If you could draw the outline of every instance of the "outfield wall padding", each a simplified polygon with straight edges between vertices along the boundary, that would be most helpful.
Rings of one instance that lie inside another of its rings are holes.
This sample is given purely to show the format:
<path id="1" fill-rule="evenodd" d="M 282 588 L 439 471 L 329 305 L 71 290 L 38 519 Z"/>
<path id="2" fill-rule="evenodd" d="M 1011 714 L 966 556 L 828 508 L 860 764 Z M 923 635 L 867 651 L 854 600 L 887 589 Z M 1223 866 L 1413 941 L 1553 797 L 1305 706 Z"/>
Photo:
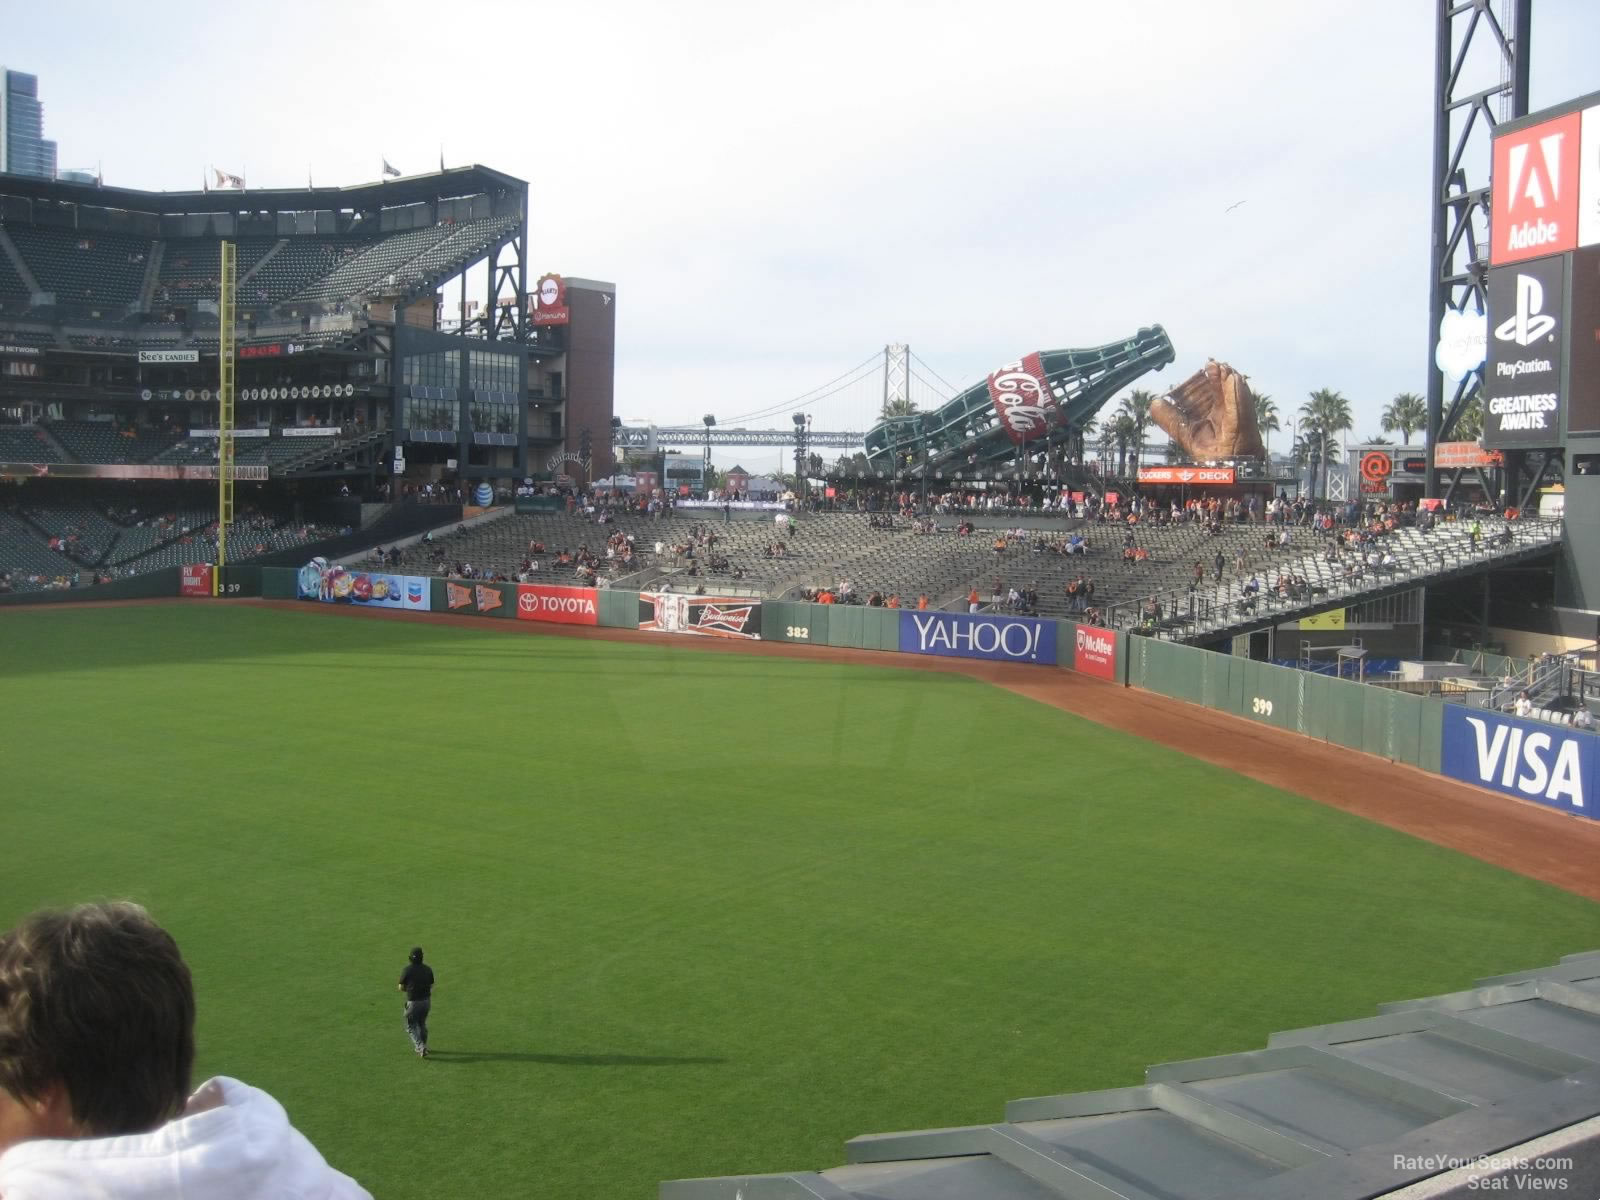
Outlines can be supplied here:
<path id="1" fill-rule="evenodd" d="M 597 612 L 598 624 L 603 627 L 637 629 L 639 625 L 638 606 L 639 592 L 603 589 L 597 592 Z"/>
<path id="2" fill-rule="evenodd" d="M 179 595 L 180 567 L 169 567 L 98 585 L 86 585 L 78 588 L 7 594 L 0 597 L 0 607 L 143 599 L 172 598 Z M 91 574 L 87 569 L 81 575 Z"/>

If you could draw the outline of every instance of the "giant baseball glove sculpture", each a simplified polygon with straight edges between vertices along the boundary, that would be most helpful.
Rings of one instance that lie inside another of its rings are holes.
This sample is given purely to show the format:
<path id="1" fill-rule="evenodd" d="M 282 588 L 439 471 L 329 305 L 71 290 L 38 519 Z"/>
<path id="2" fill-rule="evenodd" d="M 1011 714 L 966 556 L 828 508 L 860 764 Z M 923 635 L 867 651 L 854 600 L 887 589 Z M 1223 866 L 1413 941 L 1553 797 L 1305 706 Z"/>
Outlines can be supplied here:
<path id="1" fill-rule="evenodd" d="M 1193 460 L 1202 461 L 1244 457 L 1265 458 L 1265 451 L 1256 420 L 1254 400 L 1246 378 L 1228 365 L 1209 359 L 1205 367 L 1163 396 L 1156 399 L 1151 406 L 1151 419 Z"/>

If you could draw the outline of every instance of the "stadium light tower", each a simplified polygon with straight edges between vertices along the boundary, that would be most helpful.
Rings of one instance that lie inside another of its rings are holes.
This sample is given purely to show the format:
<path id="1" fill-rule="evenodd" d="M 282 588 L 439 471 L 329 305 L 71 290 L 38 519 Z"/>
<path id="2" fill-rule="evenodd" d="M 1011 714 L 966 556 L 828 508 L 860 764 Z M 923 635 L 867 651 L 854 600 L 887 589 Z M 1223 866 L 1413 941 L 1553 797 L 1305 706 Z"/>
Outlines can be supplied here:
<path id="1" fill-rule="evenodd" d="M 705 427 L 705 434 L 703 464 L 703 481 L 710 478 L 712 460 L 711 451 L 711 432 L 716 423 L 715 417 L 710 414 L 705 414 L 702 419 Z"/>

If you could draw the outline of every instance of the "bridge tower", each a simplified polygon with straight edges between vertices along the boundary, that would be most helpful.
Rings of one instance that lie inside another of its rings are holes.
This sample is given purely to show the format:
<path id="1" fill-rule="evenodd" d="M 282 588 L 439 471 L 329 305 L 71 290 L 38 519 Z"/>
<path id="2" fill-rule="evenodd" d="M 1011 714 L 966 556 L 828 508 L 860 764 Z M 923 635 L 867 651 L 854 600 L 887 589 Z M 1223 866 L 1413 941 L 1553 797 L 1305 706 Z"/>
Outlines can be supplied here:
<path id="1" fill-rule="evenodd" d="M 884 382 L 882 415 L 902 412 L 910 406 L 910 373 L 909 366 L 910 352 L 908 344 L 889 344 L 884 347 Z"/>

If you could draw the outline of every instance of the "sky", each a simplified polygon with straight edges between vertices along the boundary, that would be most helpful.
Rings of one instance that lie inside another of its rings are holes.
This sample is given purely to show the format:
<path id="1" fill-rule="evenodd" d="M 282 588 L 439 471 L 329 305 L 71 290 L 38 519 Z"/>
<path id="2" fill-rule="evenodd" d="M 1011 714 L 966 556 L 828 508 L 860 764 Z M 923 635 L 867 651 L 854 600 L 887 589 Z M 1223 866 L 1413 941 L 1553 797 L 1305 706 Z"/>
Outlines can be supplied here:
<path id="1" fill-rule="evenodd" d="M 630 421 L 693 425 L 786 405 L 898 341 L 958 390 L 1030 350 L 1097 346 L 1162 323 L 1176 348 L 1176 364 L 1140 383 L 1164 391 L 1214 356 L 1239 368 L 1289 416 L 1315 388 L 1336 388 L 1352 401 L 1358 437 L 1378 432 L 1380 410 L 1397 392 L 1425 393 L 1432 345 L 1427 316 L 1434 23 L 1428 0 L 1360 0 L 1339 6 L 1267 0 L 1205 6 L 1184 0 L 807 3 L 627 2 L 281 3 L 262 6 L 70 4 L 36 6 L 6 29 L 5 66 L 39 74 L 47 134 L 59 141 L 61 167 L 98 166 L 108 183 L 157 189 L 193 188 L 212 164 L 263 187 L 372 181 L 384 157 L 408 174 L 475 161 L 530 181 L 530 278 L 549 270 L 618 285 L 617 412 Z M 1534 0 L 1532 108 L 1600 90 L 1600 5 L 1590 0 Z M 818 428 L 866 429 L 874 419 L 878 384 L 799 402 Z M 751 425 L 788 428 L 785 410 Z"/>

